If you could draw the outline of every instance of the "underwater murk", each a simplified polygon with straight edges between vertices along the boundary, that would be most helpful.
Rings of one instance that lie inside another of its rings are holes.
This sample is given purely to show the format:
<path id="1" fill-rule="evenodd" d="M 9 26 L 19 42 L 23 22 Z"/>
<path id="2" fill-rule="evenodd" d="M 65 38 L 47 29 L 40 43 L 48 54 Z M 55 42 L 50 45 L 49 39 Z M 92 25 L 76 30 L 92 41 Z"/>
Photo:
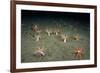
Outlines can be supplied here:
<path id="1" fill-rule="evenodd" d="M 58 12 L 42 11 L 24 10 L 22 10 L 21 13 L 21 61 L 22 63 L 35 62 L 40 62 L 57 61 L 64 61 L 81 60 L 86 60 L 90 59 L 90 14 L 88 13 L 84 13 L 66 12 Z"/>

